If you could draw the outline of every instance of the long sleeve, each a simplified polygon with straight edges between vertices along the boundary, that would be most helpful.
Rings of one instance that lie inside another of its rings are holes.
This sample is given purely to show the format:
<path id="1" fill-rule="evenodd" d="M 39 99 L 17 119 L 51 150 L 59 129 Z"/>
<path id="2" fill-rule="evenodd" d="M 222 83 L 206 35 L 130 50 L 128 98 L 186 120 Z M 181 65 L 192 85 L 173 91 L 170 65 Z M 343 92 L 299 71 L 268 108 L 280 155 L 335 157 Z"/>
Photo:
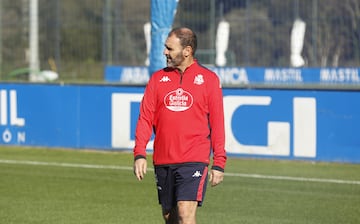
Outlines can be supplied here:
<path id="1" fill-rule="evenodd" d="M 140 158 L 146 158 L 146 147 L 151 137 L 153 128 L 153 122 L 155 107 L 155 103 L 153 82 L 150 80 L 145 90 L 143 98 L 140 105 L 140 112 L 135 132 L 135 138 L 134 157 L 135 159 Z"/>
<path id="2" fill-rule="evenodd" d="M 215 79 L 215 81 L 211 83 L 210 89 L 209 102 L 209 120 L 211 131 L 211 141 L 213 153 L 213 164 L 212 169 L 216 169 L 222 171 L 224 171 L 225 166 L 227 157 L 226 158 L 225 143 L 225 138 L 224 119 L 223 98 L 221 86 L 219 79 Z"/>

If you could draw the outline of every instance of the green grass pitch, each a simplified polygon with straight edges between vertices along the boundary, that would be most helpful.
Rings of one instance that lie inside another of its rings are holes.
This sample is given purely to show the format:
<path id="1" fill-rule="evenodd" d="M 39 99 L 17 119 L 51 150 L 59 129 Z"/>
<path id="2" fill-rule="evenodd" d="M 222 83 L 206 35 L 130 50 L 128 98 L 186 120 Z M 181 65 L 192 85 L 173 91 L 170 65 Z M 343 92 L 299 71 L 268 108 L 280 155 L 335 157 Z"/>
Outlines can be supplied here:
<path id="1" fill-rule="evenodd" d="M 137 181 L 132 172 L 132 154 L 125 152 L 107 152 L 80 150 L 70 150 L 35 148 L 6 147 L 2 146 L 0 152 L 0 223 L 9 224 L 117 224 L 156 224 L 163 223 L 160 206 L 158 205 L 153 172 L 151 168 L 142 182 Z M 208 186 L 204 206 L 198 209 L 198 223 L 215 224 L 265 224 L 319 224 L 360 223 L 360 164 L 316 163 L 297 161 L 229 158 L 224 182 L 215 188 Z M 150 169 L 151 159 L 149 158 Z"/>

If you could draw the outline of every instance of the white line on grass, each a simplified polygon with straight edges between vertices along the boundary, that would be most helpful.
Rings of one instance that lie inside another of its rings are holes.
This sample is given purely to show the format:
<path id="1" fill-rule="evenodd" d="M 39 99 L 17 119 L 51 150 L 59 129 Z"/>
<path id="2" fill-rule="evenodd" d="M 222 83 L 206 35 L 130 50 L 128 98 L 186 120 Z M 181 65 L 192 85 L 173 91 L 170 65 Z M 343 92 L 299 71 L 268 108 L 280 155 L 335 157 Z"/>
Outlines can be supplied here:
<path id="1" fill-rule="evenodd" d="M 279 176 L 268 175 L 252 174 L 230 173 L 225 173 L 225 176 L 236 177 L 254 178 L 259 179 L 285 180 L 293 181 L 310 182 L 334 183 L 339 184 L 351 184 L 360 185 L 360 181 L 345 180 L 335 179 L 310 178 L 301 177 Z M 102 169 L 125 170 L 133 170 L 133 168 L 128 166 L 118 166 L 106 165 L 84 164 L 65 163 L 53 162 L 30 161 L 22 160 L 0 160 L 0 163 L 5 164 L 19 164 L 26 165 L 49 166 L 66 167 L 79 168 Z M 153 170 L 151 167 L 149 170 Z"/>
<path id="2" fill-rule="evenodd" d="M 9 164 L 16 164 L 29 165 L 48 166 L 66 167 L 81 168 L 101 169 L 107 169 L 126 170 L 130 170 L 134 169 L 132 167 L 122 166 L 101 165 L 89 164 L 77 164 L 69 163 L 49 162 L 32 161 L 22 160 L 0 160 L 0 163 Z"/>
<path id="3" fill-rule="evenodd" d="M 295 181 L 310 182 L 317 182 L 328 183 L 347 184 L 351 184 L 360 185 L 360 181 L 343 180 L 337 179 L 332 179 L 312 178 L 299 177 L 281 176 L 264 175 L 256 174 L 251 174 L 231 173 L 225 173 L 226 176 L 232 176 L 252 178 L 263 179 L 283 180 Z"/>

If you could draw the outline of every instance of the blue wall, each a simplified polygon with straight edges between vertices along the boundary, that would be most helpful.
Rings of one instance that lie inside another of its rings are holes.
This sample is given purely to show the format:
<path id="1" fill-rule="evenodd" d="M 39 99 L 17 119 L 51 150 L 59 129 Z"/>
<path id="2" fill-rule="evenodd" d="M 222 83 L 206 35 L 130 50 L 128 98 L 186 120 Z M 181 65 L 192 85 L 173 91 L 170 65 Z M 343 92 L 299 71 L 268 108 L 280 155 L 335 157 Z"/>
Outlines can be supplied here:
<path id="1" fill-rule="evenodd" d="M 224 89 L 225 122 L 226 128 L 226 147 L 230 156 L 237 156 L 294 159 L 302 159 L 318 161 L 330 161 L 360 163 L 360 92 L 355 91 L 299 90 L 275 89 L 241 89 Z M 131 150 L 134 144 L 134 133 L 140 102 L 145 87 L 133 87 L 82 85 L 27 84 L 0 84 L 0 144 L 5 145 L 45 146 L 50 147 L 89 148 L 104 150 Z"/>

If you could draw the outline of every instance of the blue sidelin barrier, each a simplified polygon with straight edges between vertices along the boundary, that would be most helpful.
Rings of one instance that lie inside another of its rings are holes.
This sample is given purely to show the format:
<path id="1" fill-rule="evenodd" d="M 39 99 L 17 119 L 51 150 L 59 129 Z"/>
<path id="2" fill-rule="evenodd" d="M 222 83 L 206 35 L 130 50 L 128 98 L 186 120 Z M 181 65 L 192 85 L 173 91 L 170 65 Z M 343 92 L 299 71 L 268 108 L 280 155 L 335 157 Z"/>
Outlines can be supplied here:
<path id="1" fill-rule="evenodd" d="M 301 159 L 317 161 L 360 163 L 360 108 L 360 92 L 351 90 L 308 90 L 224 88 L 224 97 L 226 136 L 226 148 L 229 156 L 273 158 L 296 160 Z M 134 134 L 140 102 L 145 86 L 87 85 L 28 84 L 21 84 L 1 83 L 0 88 L 0 145 L 12 145 L 58 147 L 81 149 L 114 150 L 131 150 L 134 144 Z"/>

